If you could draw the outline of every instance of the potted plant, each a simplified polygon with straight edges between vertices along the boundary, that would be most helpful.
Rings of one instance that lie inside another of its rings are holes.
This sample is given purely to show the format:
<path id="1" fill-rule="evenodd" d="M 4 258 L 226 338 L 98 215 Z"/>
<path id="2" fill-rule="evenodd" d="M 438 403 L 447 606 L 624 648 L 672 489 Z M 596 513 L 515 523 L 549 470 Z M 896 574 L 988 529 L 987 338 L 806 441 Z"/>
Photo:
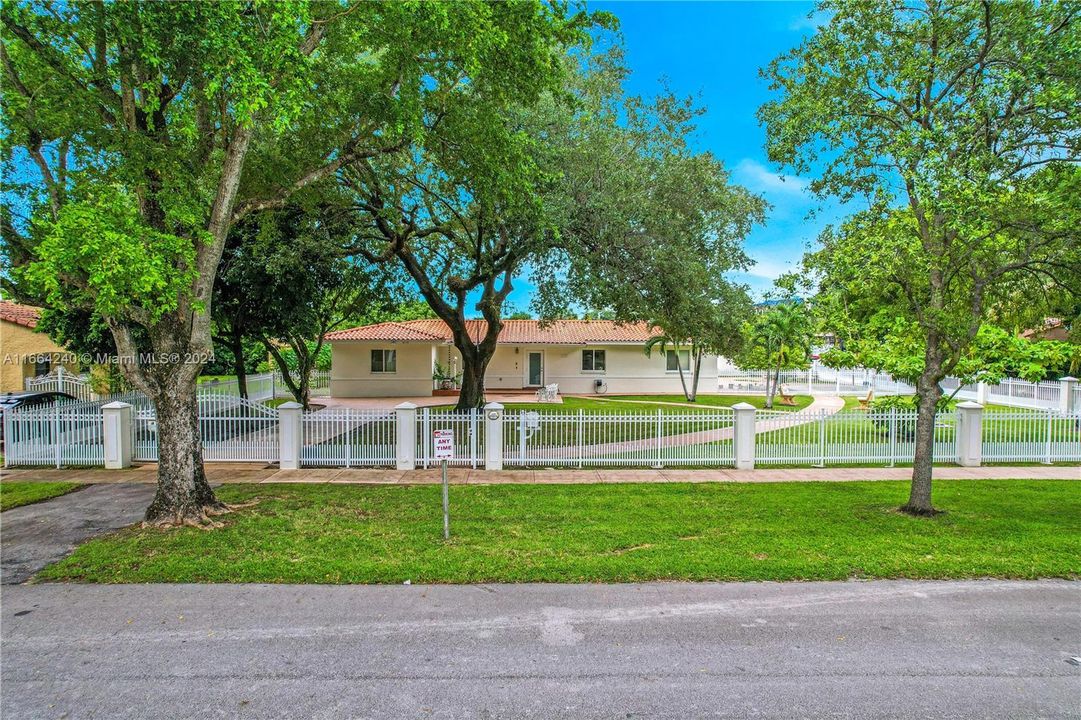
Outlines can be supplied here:
<path id="1" fill-rule="evenodd" d="M 456 388 L 462 376 L 461 372 L 455 375 L 448 369 L 436 362 L 433 374 L 433 380 L 437 382 L 440 389 L 447 390 L 452 390 Z"/>

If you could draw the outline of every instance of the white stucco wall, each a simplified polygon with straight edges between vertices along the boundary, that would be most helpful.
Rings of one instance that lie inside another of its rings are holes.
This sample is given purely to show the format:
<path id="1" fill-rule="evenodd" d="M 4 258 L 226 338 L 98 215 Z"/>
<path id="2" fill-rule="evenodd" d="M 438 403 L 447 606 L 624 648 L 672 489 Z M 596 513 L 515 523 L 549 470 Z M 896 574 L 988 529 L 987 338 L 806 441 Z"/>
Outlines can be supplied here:
<path id="1" fill-rule="evenodd" d="M 525 388 L 528 384 L 528 358 L 531 351 L 542 354 L 543 384 L 558 383 L 562 394 L 594 394 L 596 379 L 604 380 L 606 394 L 675 394 L 683 392 L 678 373 L 667 372 L 664 354 L 655 352 L 648 358 L 640 345 L 561 346 L 499 345 L 486 373 L 486 387 L 491 390 Z M 409 343 L 334 342 L 332 348 L 331 395 L 339 397 L 425 396 L 431 394 L 432 385 L 431 374 L 436 361 L 459 372 L 462 366 L 459 353 L 453 346 Z M 398 370 L 393 374 L 371 373 L 371 350 L 376 348 L 397 349 Z M 717 393 L 717 360 L 715 356 L 705 356 L 702 361 L 699 393 Z M 582 371 L 582 353 L 583 349 L 603 349 L 606 353 L 606 368 L 604 372 Z"/>
<path id="2" fill-rule="evenodd" d="M 339 341 L 331 344 L 332 354 L 330 393 L 332 397 L 368 397 L 423 396 L 431 395 L 433 385 L 432 376 L 435 349 L 431 344 L 417 343 L 389 343 L 345 342 Z M 396 351 L 396 373 L 373 373 L 371 369 L 371 353 L 372 349 L 392 349 Z"/>

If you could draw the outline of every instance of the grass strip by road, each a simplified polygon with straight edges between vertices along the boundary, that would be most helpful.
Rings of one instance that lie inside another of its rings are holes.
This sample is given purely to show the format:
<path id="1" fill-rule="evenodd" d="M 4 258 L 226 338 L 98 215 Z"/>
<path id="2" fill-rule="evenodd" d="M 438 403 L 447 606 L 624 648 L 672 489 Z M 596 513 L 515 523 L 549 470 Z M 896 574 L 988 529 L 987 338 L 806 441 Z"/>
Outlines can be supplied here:
<path id="1" fill-rule="evenodd" d="M 442 541 L 439 486 L 236 485 L 219 488 L 220 498 L 237 503 L 260 498 L 257 504 L 224 517 L 225 526 L 208 532 L 187 527 L 165 531 L 132 527 L 81 546 L 70 557 L 42 571 L 41 579 L 109 583 L 176 582 L 364 583 L 579 582 L 621 582 L 655 580 L 831 580 L 853 578 L 1081 577 L 1081 483 L 1071 481 L 937 480 L 934 502 L 948 513 L 934 518 L 912 518 L 896 511 L 907 495 L 907 482 L 733 484 L 495 485 L 451 488 L 451 541 Z"/>
<path id="2" fill-rule="evenodd" d="M 63 495 L 80 487 L 80 484 L 63 482 L 2 482 L 0 486 L 0 511 L 5 511 L 17 507 L 39 502 Z"/>

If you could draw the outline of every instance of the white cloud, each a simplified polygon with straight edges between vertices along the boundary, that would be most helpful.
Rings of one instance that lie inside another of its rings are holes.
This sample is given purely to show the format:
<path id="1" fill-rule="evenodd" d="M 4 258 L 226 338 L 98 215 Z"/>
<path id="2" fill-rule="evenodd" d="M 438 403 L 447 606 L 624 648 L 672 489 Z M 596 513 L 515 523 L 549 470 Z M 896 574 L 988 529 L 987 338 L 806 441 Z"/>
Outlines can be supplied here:
<path id="1" fill-rule="evenodd" d="M 734 168 L 733 175 L 737 182 L 746 186 L 750 189 L 768 195 L 778 195 L 808 197 L 810 183 L 808 179 L 797 176 L 779 174 L 772 171 L 757 161 L 749 158 L 744 158 Z"/>
<path id="2" fill-rule="evenodd" d="M 812 12 L 810 13 L 802 14 L 792 20 L 788 25 L 788 29 L 792 31 L 801 32 L 807 30 L 813 31 L 826 24 L 829 20 L 828 14 L 820 12 Z"/>

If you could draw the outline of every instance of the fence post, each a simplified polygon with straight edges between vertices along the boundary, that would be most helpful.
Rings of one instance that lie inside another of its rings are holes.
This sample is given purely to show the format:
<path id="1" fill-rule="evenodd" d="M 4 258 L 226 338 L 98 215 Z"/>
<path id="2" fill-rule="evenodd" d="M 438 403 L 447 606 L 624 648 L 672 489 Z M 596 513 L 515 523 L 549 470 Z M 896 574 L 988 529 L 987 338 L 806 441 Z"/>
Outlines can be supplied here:
<path id="1" fill-rule="evenodd" d="M 983 381 L 979 381 L 977 385 L 975 402 L 981 405 L 986 405 L 987 399 L 987 384 Z"/>
<path id="2" fill-rule="evenodd" d="M 103 422 L 103 433 L 104 467 L 108 469 L 123 469 L 131 466 L 133 456 L 132 405 L 122 402 L 112 402 L 102 406 Z"/>
<path id="3" fill-rule="evenodd" d="M 503 426 L 504 406 L 497 402 L 489 402 L 484 406 L 485 428 L 485 455 L 484 470 L 503 470 Z"/>
<path id="4" fill-rule="evenodd" d="M 1070 415 L 1079 408 L 1074 407 L 1074 393 L 1079 379 L 1069 376 L 1060 379 L 1060 387 L 1059 410 L 1062 415 Z"/>
<path id="5" fill-rule="evenodd" d="M 756 409 L 748 403 L 742 402 L 733 406 L 734 417 L 733 422 L 733 443 L 735 466 L 736 470 L 753 470 L 755 463 L 755 419 Z"/>
<path id="6" fill-rule="evenodd" d="M 278 406 L 279 420 L 279 469 L 284 470 L 299 470 L 301 465 L 300 460 L 302 442 L 302 420 L 303 406 L 298 403 L 290 401 Z"/>
<path id="7" fill-rule="evenodd" d="M 957 417 L 956 430 L 957 464 L 964 467 L 980 467 L 982 460 L 982 420 L 983 406 L 975 402 L 965 401 L 956 406 Z"/>
<path id="8" fill-rule="evenodd" d="M 409 402 L 404 402 L 395 406 L 397 427 L 396 470 L 414 470 L 416 462 L 417 435 L 416 424 L 417 405 Z"/>
<path id="9" fill-rule="evenodd" d="M 813 395 L 813 384 L 812 380 L 813 372 L 813 364 L 811 368 L 810 366 L 807 371 L 807 389 L 808 395 Z"/>

